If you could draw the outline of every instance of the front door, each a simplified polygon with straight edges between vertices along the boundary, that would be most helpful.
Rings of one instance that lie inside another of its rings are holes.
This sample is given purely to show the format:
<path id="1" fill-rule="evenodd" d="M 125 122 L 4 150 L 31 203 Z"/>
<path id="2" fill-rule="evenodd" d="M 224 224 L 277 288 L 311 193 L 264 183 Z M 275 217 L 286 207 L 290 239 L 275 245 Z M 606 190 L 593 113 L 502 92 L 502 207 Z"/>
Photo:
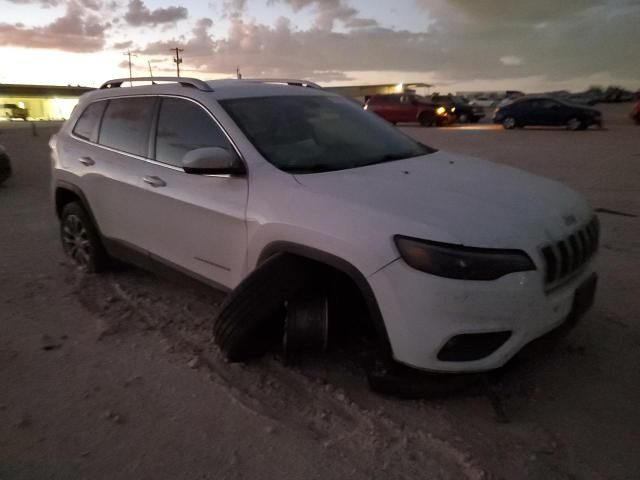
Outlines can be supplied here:
<path id="1" fill-rule="evenodd" d="M 554 126 L 563 125 L 567 122 L 565 118 L 567 109 L 564 105 L 552 99 L 548 99 L 543 101 L 543 107 L 545 111 L 546 124 Z"/>
<path id="2" fill-rule="evenodd" d="M 417 119 L 417 114 L 418 108 L 413 96 L 408 95 L 401 95 L 400 98 L 400 103 L 398 109 L 398 122 L 415 122 Z"/>
<path id="3" fill-rule="evenodd" d="M 143 162 L 141 176 L 139 180 L 139 209 L 145 213 L 139 219 L 145 233 L 141 240 L 143 247 L 153 256 L 229 288 L 235 287 L 243 277 L 246 267 L 246 245 L 247 239 L 245 215 L 248 191 L 247 177 L 215 176 L 186 174 L 181 167 L 182 158 L 188 151 L 200 148 L 216 146 L 235 151 L 224 133 L 209 113 L 200 105 L 187 99 L 166 97 L 161 99 L 153 141 L 151 161 Z"/>

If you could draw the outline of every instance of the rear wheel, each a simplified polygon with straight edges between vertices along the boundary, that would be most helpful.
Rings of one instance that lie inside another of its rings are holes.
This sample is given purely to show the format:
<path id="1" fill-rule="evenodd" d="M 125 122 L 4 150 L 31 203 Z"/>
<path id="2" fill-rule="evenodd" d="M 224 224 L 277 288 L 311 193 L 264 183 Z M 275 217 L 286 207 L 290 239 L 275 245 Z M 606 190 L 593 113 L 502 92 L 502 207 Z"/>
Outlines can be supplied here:
<path id="1" fill-rule="evenodd" d="M 516 128 L 518 126 L 515 118 L 510 116 L 504 119 L 502 124 L 504 128 L 508 130 Z"/>
<path id="2" fill-rule="evenodd" d="M 82 206 L 76 202 L 69 202 L 62 210 L 60 222 L 62 244 L 65 252 L 73 261 L 80 270 L 90 273 L 96 273 L 104 270 L 108 262 L 108 256 L 103 246 L 99 235 L 88 214 Z"/>

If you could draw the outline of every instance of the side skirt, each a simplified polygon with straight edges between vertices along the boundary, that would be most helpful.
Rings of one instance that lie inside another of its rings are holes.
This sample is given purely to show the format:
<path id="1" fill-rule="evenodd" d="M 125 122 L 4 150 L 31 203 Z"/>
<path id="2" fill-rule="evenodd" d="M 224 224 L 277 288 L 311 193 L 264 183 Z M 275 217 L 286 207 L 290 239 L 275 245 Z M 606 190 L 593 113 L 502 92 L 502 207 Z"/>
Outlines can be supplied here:
<path id="1" fill-rule="evenodd" d="M 227 287 L 203 276 L 186 269 L 167 260 L 151 254 L 140 248 L 125 241 L 102 237 L 103 244 L 109 255 L 128 264 L 132 264 L 141 269 L 152 272 L 163 278 L 174 281 L 191 283 L 197 286 L 207 286 L 226 293 L 232 291 Z"/>

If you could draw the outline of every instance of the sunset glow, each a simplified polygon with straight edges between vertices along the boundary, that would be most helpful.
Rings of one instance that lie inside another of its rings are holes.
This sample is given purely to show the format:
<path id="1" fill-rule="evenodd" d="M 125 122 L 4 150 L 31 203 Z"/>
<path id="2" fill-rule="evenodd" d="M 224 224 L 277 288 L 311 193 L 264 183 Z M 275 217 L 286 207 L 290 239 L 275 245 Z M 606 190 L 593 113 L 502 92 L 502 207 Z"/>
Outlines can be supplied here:
<path id="1" fill-rule="evenodd" d="M 155 76 L 175 73 L 170 47 L 184 48 L 183 74 L 211 79 L 235 76 L 237 66 L 245 77 L 268 76 L 305 77 L 324 84 L 356 84 L 418 82 L 434 83 L 440 91 L 516 88 L 531 91 L 550 89 L 582 89 L 594 84 L 615 84 L 636 90 L 640 82 L 640 67 L 634 56 L 640 37 L 640 4 L 631 0 L 592 0 L 583 2 L 513 1 L 508 13 L 495 2 L 419 0 L 224 0 L 207 2 L 159 0 L 0 0 L 0 52 L 5 66 L 0 70 L 0 83 L 18 83 L 97 86 L 106 79 L 129 76 L 126 52 L 131 50 L 133 75 L 148 75 L 150 64 Z"/>

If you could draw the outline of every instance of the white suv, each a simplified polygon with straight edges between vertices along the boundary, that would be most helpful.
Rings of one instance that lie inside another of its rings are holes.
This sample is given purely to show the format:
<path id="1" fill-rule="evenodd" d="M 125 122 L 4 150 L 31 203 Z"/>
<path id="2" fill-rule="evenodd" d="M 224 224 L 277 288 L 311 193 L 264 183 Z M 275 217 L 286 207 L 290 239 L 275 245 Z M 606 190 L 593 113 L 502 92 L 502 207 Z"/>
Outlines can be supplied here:
<path id="1" fill-rule="evenodd" d="M 55 201 L 65 251 L 86 271 L 99 271 L 110 255 L 146 266 L 162 264 L 236 293 L 223 308 L 216 339 L 230 357 L 242 358 L 226 343 L 231 335 L 243 341 L 260 330 L 247 326 L 293 297 L 318 267 L 343 275 L 363 300 L 381 346 L 396 362 L 423 370 L 445 372 L 485 371 L 503 365 L 526 344 L 585 312 L 592 305 L 597 281 L 592 265 L 598 245 L 599 223 L 584 197 L 560 184 L 513 168 L 470 157 L 435 150 L 417 142 L 383 120 L 350 101 L 304 81 L 226 80 L 205 82 L 186 78 L 163 78 L 172 82 L 119 89 L 126 80 L 114 80 L 83 96 L 73 114 L 51 142 Z M 321 276 L 315 279 L 315 292 L 323 292 Z M 316 335 L 327 335 L 325 318 Z"/>

